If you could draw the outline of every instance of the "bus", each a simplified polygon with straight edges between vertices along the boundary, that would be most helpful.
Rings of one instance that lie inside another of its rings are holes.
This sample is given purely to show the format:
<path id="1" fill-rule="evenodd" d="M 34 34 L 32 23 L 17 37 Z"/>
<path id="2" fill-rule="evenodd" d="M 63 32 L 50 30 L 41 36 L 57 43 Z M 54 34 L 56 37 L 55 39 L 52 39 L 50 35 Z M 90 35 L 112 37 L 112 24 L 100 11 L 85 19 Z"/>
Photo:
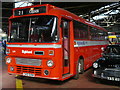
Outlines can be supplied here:
<path id="1" fill-rule="evenodd" d="M 111 45 L 118 44 L 120 44 L 120 35 L 108 35 L 108 39 Z"/>
<path id="2" fill-rule="evenodd" d="M 86 70 L 91 67 L 93 62 L 99 58 L 101 57 L 102 52 L 101 48 L 105 47 L 108 45 L 108 41 L 104 39 L 107 35 L 107 31 L 103 28 L 88 21 L 79 17 L 76 15 L 65 10 L 49 4 L 45 4 L 41 5 L 36 5 L 24 7 L 17 8 L 13 9 L 13 14 L 9 19 L 9 31 L 8 38 L 6 54 L 7 53 L 6 59 L 6 63 L 8 66 L 8 73 L 22 76 L 33 77 L 43 78 L 50 79 L 58 80 L 62 81 L 67 79 L 74 76 L 75 80 L 79 78 L 79 73 L 83 73 Z"/>
<path id="3" fill-rule="evenodd" d="M 111 45 L 113 45 L 117 43 L 117 36 L 115 35 L 108 35 L 108 39 Z"/>
<path id="4" fill-rule="evenodd" d="M 120 35 L 117 35 L 117 44 L 120 44 Z"/>

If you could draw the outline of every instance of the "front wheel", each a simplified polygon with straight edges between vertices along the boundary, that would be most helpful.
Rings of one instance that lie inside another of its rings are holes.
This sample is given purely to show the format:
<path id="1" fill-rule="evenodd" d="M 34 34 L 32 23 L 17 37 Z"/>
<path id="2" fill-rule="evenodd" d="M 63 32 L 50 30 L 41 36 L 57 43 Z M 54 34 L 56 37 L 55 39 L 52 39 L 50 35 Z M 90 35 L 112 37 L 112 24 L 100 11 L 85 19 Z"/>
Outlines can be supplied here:
<path id="1" fill-rule="evenodd" d="M 78 78 L 79 80 L 79 74 L 83 73 L 84 71 L 84 67 L 83 60 L 81 59 L 79 60 L 78 61 L 78 62 L 76 66 L 76 74 L 73 78 L 77 80 Z"/>
<path id="2" fill-rule="evenodd" d="M 83 59 L 80 59 L 78 63 L 78 73 L 81 74 L 84 72 L 84 64 Z"/>

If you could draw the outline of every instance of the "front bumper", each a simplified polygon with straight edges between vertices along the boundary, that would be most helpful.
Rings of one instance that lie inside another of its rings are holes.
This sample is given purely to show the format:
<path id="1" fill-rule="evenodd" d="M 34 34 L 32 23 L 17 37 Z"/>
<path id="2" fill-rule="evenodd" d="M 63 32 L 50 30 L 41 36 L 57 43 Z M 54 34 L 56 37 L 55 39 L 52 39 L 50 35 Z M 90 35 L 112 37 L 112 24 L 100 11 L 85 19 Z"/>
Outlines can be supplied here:
<path id="1" fill-rule="evenodd" d="M 31 66 L 33 67 L 29 66 L 25 66 L 13 65 L 8 65 L 8 73 L 10 74 L 14 74 L 23 76 L 32 77 L 43 78 L 50 79 L 59 80 L 60 78 L 60 76 L 58 76 L 54 74 L 55 75 L 51 74 L 55 71 L 52 69 L 45 69 L 37 67 Z M 47 70 L 49 71 L 48 75 L 45 75 L 44 71 Z M 12 66 L 12 70 L 11 68 Z"/>
<path id="2" fill-rule="evenodd" d="M 111 69 L 107 70 L 108 69 L 102 69 L 101 68 L 93 70 L 93 72 L 92 76 L 97 78 L 104 79 L 112 81 L 116 81 L 120 82 L 120 70 L 117 71 L 116 69 L 116 71 Z"/>

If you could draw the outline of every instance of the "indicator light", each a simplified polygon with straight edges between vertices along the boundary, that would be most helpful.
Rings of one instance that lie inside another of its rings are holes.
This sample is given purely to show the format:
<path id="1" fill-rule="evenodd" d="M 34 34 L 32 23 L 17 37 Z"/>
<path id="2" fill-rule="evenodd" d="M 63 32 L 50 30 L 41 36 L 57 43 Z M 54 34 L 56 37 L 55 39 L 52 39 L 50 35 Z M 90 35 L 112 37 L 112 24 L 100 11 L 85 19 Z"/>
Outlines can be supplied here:
<path id="1" fill-rule="evenodd" d="M 14 71 L 14 67 L 10 67 L 10 71 Z"/>
<path id="2" fill-rule="evenodd" d="M 53 50 L 49 50 L 49 55 L 54 55 L 54 51 Z"/>
<path id="3" fill-rule="evenodd" d="M 7 48 L 6 50 L 6 54 L 10 53 L 10 49 Z"/>

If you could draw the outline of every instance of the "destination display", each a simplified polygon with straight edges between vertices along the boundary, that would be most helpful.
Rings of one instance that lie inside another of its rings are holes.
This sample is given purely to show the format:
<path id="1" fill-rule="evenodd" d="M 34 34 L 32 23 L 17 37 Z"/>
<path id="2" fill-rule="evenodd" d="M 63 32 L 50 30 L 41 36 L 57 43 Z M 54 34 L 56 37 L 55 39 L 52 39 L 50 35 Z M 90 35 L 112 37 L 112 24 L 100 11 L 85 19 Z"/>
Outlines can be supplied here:
<path id="1" fill-rule="evenodd" d="M 43 6 L 39 7 L 35 7 L 31 8 L 19 9 L 14 11 L 14 16 L 18 16 L 31 14 L 35 14 L 42 13 L 46 13 L 46 6 Z"/>

